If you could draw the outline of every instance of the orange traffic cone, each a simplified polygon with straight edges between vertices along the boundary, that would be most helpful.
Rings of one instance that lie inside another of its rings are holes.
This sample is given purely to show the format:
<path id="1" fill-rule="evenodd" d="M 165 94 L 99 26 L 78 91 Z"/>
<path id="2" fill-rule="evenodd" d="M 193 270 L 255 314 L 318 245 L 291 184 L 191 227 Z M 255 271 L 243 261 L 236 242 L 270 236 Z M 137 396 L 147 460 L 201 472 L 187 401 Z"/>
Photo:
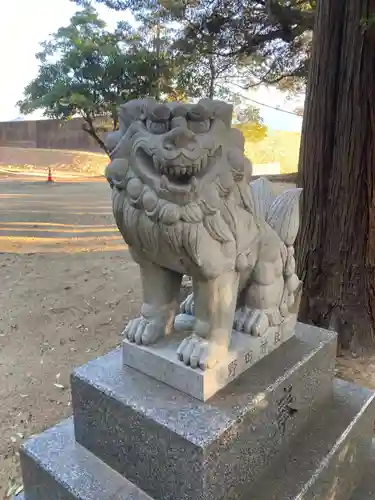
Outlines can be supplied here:
<path id="1" fill-rule="evenodd" d="M 52 183 L 50 182 L 54 182 L 52 177 L 51 168 L 52 167 L 48 167 L 48 175 L 47 182 Z"/>

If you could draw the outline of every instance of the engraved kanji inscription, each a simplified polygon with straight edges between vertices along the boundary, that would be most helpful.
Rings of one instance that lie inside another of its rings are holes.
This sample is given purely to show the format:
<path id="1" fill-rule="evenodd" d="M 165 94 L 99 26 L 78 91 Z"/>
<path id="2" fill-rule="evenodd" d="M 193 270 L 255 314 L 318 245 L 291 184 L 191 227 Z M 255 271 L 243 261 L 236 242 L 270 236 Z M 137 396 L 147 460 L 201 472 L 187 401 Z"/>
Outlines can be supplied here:
<path id="1" fill-rule="evenodd" d="M 274 341 L 275 345 L 279 344 L 281 341 L 281 331 L 279 330 L 278 329 L 275 333 Z"/>
<path id="2" fill-rule="evenodd" d="M 262 355 L 267 354 L 268 350 L 267 347 L 268 349 L 268 340 L 266 339 L 264 339 L 261 344 L 260 349 Z"/>
<path id="3" fill-rule="evenodd" d="M 283 389 L 283 395 L 277 403 L 278 404 L 277 413 L 277 425 L 279 430 L 282 435 L 285 435 L 287 423 L 293 416 L 298 410 L 293 407 L 295 399 L 292 393 L 292 384 L 287 387 Z"/>
<path id="4" fill-rule="evenodd" d="M 228 376 L 229 378 L 233 378 L 236 374 L 237 365 L 237 361 L 235 360 L 230 363 L 229 362 L 228 369 Z"/>
<path id="5" fill-rule="evenodd" d="M 250 364 L 252 362 L 253 358 L 253 351 L 249 351 L 247 352 L 246 352 L 244 357 L 245 361 L 246 364 Z"/>

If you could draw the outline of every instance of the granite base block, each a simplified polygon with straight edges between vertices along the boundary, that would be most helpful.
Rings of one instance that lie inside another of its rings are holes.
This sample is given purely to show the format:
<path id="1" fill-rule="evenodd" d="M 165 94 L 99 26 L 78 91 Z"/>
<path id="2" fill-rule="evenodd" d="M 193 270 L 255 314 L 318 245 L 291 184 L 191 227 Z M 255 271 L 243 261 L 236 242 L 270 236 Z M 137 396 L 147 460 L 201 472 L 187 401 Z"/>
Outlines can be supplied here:
<path id="1" fill-rule="evenodd" d="M 280 456 L 261 479 L 251 489 L 248 500 L 321 500 L 348 500 L 361 479 L 371 455 L 371 443 L 375 410 L 374 392 L 339 380 L 335 380 L 333 398 L 331 403 L 319 411 L 308 425 L 305 431 L 301 433 L 290 443 L 290 447 Z"/>
<path id="2" fill-rule="evenodd" d="M 371 456 L 369 461 L 364 471 L 362 482 L 358 485 L 353 494 L 351 500 L 375 500 L 375 476 L 374 472 L 375 468 L 375 440 L 373 439 L 372 443 Z"/>
<path id="3" fill-rule="evenodd" d="M 265 469 L 276 455 L 286 448 L 288 443 L 309 420 L 313 412 L 331 398 L 336 349 L 336 336 L 331 332 L 306 325 L 297 329 L 295 336 L 244 373 L 205 403 L 172 388 L 136 370 L 123 367 L 121 352 L 115 351 L 76 370 L 72 377 L 72 398 L 74 413 L 75 434 L 77 441 L 156 500 L 245 500 L 250 485 Z"/>
<path id="4" fill-rule="evenodd" d="M 234 331 L 232 333 L 230 348 L 226 356 L 213 367 L 204 371 L 200 369 L 193 369 L 181 362 L 177 357 L 177 350 L 183 339 L 187 336 L 186 332 L 172 335 L 153 346 L 141 346 L 125 340 L 123 346 L 123 361 L 124 365 L 138 370 L 150 376 L 200 400 L 205 401 L 252 366 L 292 337 L 295 332 L 295 320 L 290 327 L 287 322 L 280 327 L 272 327 L 260 338 Z"/>
<path id="5" fill-rule="evenodd" d="M 151 498 L 78 444 L 74 441 L 73 421 L 69 419 L 48 430 L 43 433 L 28 440 L 21 449 L 21 463 L 24 485 L 24 490 L 22 494 L 25 500 L 152 500 Z"/>
<path id="6" fill-rule="evenodd" d="M 353 494 L 350 498 L 350 500 L 375 500 L 375 477 L 374 473 L 375 465 L 375 442 L 374 439 L 372 443 L 371 458 L 364 470 L 362 482 L 358 485 Z M 23 491 L 11 499 L 14 500 L 27 500 Z M 257 497 L 252 496 L 247 500 L 257 500 Z M 283 500 L 285 499 L 280 497 L 278 500 Z M 39 499 L 39 500 L 43 500 L 44 497 Z M 111 499 L 116 500 L 116 498 Z"/>

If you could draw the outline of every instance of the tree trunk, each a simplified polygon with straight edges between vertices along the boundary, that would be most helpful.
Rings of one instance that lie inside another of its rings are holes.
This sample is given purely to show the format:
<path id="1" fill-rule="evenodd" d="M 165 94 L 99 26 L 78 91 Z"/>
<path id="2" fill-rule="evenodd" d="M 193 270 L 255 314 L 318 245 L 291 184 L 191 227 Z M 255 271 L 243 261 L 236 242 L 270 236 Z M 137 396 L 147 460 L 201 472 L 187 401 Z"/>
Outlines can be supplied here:
<path id="1" fill-rule="evenodd" d="M 159 101 L 161 96 L 161 77 L 160 64 L 161 42 L 161 20 L 159 19 L 157 20 L 156 31 L 156 35 L 154 41 L 155 50 L 156 58 L 156 69 L 155 67 L 156 75 L 156 83 L 155 98 L 158 102 Z"/>
<path id="2" fill-rule="evenodd" d="M 374 344 L 375 298 L 375 25 L 370 20 L 375 11 L 375 0 L 319 0 L 317 6 L 312 58 L 304 117 L 299 170 L 299 184 L 304 190 L 302 201 L 302 225 L 297 245 L 298 269 L 304 283 L 304 295 L 301 306 L 300 320 L 338 331 L 341 346 L 357 351 Z"/>
<path id="3" fill-rule="evenodd" d="M 90 117 L 84 116 L 85 122 L 87 123 L 82 125 L 82 129 L 88 133 L 98 144 L 105 152 L 105 153 L 109 155 L 109 151 L 104 142 L 100 137 L 97 132 L 94 125 L 93 121 Z"/>
<path id="4" fill-rule="evenodd" d="M 211 55 L 210 53 L 209 57 L 210 79 L 209 87 L 208 92 L 208 98 L 213 99 L 215 95 L 216 74 L 216 70 L 214 61 L 212 53 Z"/>
<path id="5" fill-rule="evenodd" d="M 210 52 L 208 55 L 209 62 L 210 82 L 209 80 L 208 96 L 210 99 L 214 99 L 215 93 L 215 88 L 217 76 L 217 72 L 215 64 L 214 53 L 214 41 L 212 37 L 209 42 L 209 46 Z"/>

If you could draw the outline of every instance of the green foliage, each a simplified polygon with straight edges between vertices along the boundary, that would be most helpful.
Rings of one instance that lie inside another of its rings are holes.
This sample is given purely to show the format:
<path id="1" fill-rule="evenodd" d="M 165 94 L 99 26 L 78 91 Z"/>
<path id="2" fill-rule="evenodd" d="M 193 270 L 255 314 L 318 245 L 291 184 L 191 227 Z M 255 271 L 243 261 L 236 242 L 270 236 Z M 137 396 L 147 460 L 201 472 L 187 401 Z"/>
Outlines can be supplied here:
<path id="1" fill-rule="evenodd" d="M 261 125 L 263 124 L 263 120 L 260 115 L 260 109 L 254 106 L 250 105 L 246 107 L 240 106 L 235 107 L 235 117 L 234 115 L 235 120 L 242 124 L 253 122 L 257 123 Z"/>
<path id="2" fill-rule="evenodd" d="M 240 99 L 231 82 L 233 78 L 243 77 L 248 74 L 244 64 L 241 68 L 236 59 L 222 53 L 222 40 L 218 33 L 208 31 L 202 34 L 188 35 L 199 13 L 196 0 L 163 0 L 159 2 L 152 0 L 97 0 L 113 9 L 132 9 L 139 23 L 135 29 L 125 22 L 119 22 L 113 33 L 108 30 L 89 0 L 74 0 L 84 8 L 72 17 L 69 25 L 61 28 L 47 41 L 42 44 L 38 57 L 40 64 L 38 76 L 25 88 L 23 100 L 18 103 L 22 113 L 26 114 L 42 108 L 46 116 L 66 120 L 79 115 L 85 120 L 84 129 L 105 149 L 100 133 L 108 130 L 108 121 L 115 130 L 118 125 L 117 109 L 120 104 L 132 99 L 150 96 L 159 99 L 187 99 L 205 97 L 214 97 L 228 100 L 238 106 Z M 254 107 L 244 110 L 236 116 L 238 121 L 255 123 L 254 128 L 259 141 L 266 132 Z"/>
<path id="3" fill-rule="evenodd" d="M 249 122 L 236 125 L 234 126 L 237 128 L 243 133 L 245 140 L 246 144 L 253 144 L 262 141 L 267 135 L 267 127 L 257 122 Z"/>
<path id="4" fill-rule="evenodd" d="M 301 134 L 297 132 L 291 132 L 274 130 L 268 132 L 266 136 L 260 140 L 254 140 L 250 133 L 245 134 L 245 155 L 255 164 L 280 163 L 280 174 L 298 172 L 298 163 Z"/>
<path id="5" fill-rule="evenodd" d="M 248 2 L 236 2 L 225 0 L 219 0 L 215 2 L 205 1 L 199 3 L 199 9 L 193 6 L 186 10 L 186 19 L 183 23 L 182 40 L 196 40 L 196 49 L 201 55 L 209 52 L 208 40 L 214 36 L 215 44 L 212 52 L 228 66 L 228 73 L 233 83 L 245 88 L 261 83 L 282 84 L 284 89 L 295 89 L 304 84 L 307 76 L 311 47 L 313 20 L 313 3 L 306 0 L 270 0 L 263 2 L 254 1 Z"/>
<path id="6" fill-rule="evenodd" d="M 252 144 L 257 143 L 264 140 L 267 136 L 268 130 L 264 124 L 258 108 L 251 106 L 246 107 L 240 106 L 236 106 L 234 109 L 234 127 L 239 129 L 244 136 L 245 140 L 245 144 Z"/>
<path id="7" fill-rule="evenodd" d="M 117 128 L 117 109 L 120 104 L 130 99 L 156 95 L 156 89 L 168 90 L 169 86 L 163 88 L 163 83 L 170 80 L 173 69 L 168 53 L 160 52 L 157 58 L 154 50 L 150 49 L 143 33 L 135 32 L 127 23 L 121 23 L 113 34 L 106 30 L 106 26 L 92 7 L 86 6 L 83 10 L 76 13 L 72 18 L 69 26 L 60 28 L 49 41 L 43 43 L 41 52 L 37 54 L 40 64 L 38 76 L 25 88 L 23 100 L 18 103 L 22 113 L 26 114 L 42 108 L 46 116 L 61 119 L 68 119 L 79 114 L 86 122 L 85 129 L 105 148 L 94 123 L 95 117 L 106 116 L 111 117 L 113 130 Z"/>
<path id="8" fill-rule="evenodd" d="M 368 17 L 365 17 L 360 20 L 360 24 L 362 29 L 362 31 L 364 34 L 367 30 L 375 25 L 375 15 L 373 14 Z"/>
<path id="9" fill-rule="evenodd" d="M 126 7 L 127 2 L 123 0 L 97 0 L 98 5 L 99 4 L 103 4 L 110 8 L 118 11 L 123 10 L 124 10 L 128 7 Z M 88 5 L 90 5 L 90 1 L 84 0 L 73 0 L 78 6 L 85 7 Z"/>
<path id="10" fill-rule="evenodd" d="M 283 90 L 299 91 L 305 85 L 309 65 L 316 0 L 254 0 L 243 2 L 228 0 L 158 0 L 91 0 L 106 5 L 111 8 L 129 10 L 140 20 L 154 15 L 164 22 L 177 21 L 179 28 L 176 45 L 181 55 L 190 58 L 191 77 L 189 83 L 193 89 L 196 81 L 199 87 L 204 81 L 204 88 L 210 88 L 207 81 L 213 73 L 212 59 L 216 68 L 215 84 L 220 76 L 222 80 L 245 88 L 262 83 L 279 85 Z M 78 4 L 84 0 L 71 0 Z"/>

